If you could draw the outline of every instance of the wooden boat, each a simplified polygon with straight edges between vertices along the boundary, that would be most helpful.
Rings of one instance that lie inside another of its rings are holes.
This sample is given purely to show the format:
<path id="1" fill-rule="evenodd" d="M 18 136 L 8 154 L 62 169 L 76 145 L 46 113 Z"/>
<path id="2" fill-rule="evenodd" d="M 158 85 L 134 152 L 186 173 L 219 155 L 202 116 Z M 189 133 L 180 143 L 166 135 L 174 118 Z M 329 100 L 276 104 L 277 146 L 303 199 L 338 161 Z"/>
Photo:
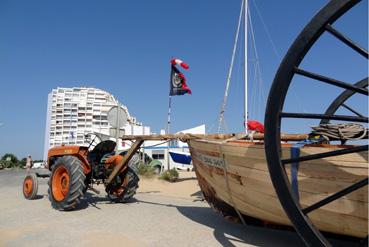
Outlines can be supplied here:
<path id="1" fill-rule="evenodd" d="M 282 207 L 273 187 L 266 162 L 263 142 L 252 142 L 244 140 L 232 141 L 209 139 L 192 139 L 188 141 L 199 184 L 206 199 L 212 207 L 226 216 L 237 216 L 236 210 L 240 213 L 246 222 L 252 218 L 258 219 L 266 223 L 285 225 L 291 224 Z M 367 177 L 368 171 L 368 152 L 363 152 L 332 157 L 317 161 L 307 161 L 300 164 L 298 176 L 300 196 L 300 203 L 302 207 L 310 205 L 351 184 Z M 321 208 L 308 215 L 316 227 L 323 231 L 359 237 L 365 237 L 368 233 L 368 188 L 366 186 Z M 301 155 L 318 153 L 341 149 L 345 146 L 321 145 L 307 145 L 301 149 Z M 290 150 L 292 144 L 283 144 L 283 157 L 291 157 Z"/>

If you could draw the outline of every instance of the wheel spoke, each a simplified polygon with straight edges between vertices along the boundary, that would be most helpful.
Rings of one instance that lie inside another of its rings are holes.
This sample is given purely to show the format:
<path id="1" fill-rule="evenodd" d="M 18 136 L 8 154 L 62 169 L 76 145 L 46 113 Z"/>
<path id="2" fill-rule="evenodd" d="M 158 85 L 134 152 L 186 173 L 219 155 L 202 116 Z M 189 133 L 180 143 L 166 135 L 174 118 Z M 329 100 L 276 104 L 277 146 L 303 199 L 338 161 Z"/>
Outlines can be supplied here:
<path id="1" fill-rule="evenodd" d="M 339 32 L 329 24 L 327 24 L 325 28 L 330 33 L 344 43 L 357 52 L 361 55 L 368 59 L 369 58 L 368 51 L 361 47 L 350 39 Z"/>
<path id="2" fill-rule="evenodd" d="M 334 115 L 337 112 L 338 108 L 342 106 L 345 107 L 344 105 L 347 99 L 348 99 L 354 95 L 356 93 L 350 90 L 346 90 L 340 94 L 330 105 L 327 109 L 324 114 L 330 115 Z M 368 78 L 364 78 L 356 83 L 354 85 L 358 87 L 364 88 L 368 86 Z M 357 115 L 361 117 L 364 117 L 359 113 L 357 112 L 347 105 L 346 104 L 346 108 L 351 111 L 355 113 Z M 322 119 L 320 122 L 320 124 L 325 124 L 329 123 L 329 120 L 327 119 Z"/>
<path id="3" fill-rule="evenodd" d="M 360 152 L 369 150 L 368 149 L 368 145 L 364 145 L 360 146 L 349 148 L 327 152 L 316 154 L 309 155 L 303 156 L 296 158 L 285 159 L 281 160 L 281 162 L 283 165 L 297 162 L 301 162 L 306 161 L 318 159 L 347 154 Z"/>
<path id="4" fill-rule="evenodd" d="M 360 117 L 364 117 L 364 116 L 349 106 L 343 103 L 342 106 L 353 113 Z"/>
<path id="5" fill-rule="evenodd" d="M 337 115 L 318 114 L 306 113 L 295 113 L 283 112 L 279 115 L 283 118 L 300 118 L 319 119 L 339 120 L 345 121 L 358 122 L 364 122 L 364 123 L 368 122 L 368 117 L 355 116 Z"/>
<path id="6" fill-rule="evenodd" d="M 354 85 L 340 81 L 339 81 L 335 79 L 324 76 L 314 73 L 300 69 L 296 67 L 295 69 L 295 73 L 303 76 L 317 80 L 339 87 L 351 90 L 358 93 L 366 95 L 369 95 L 368 89 L 364 88 L 358 87 Z"/>
<path id="7" fill-rule="evenodd" d="M 366 178 L 362 180 L 338 192 L 314 204 L 310 206 L 303 209 L 302 210 L 304 214 L 307 214 L 327 204 L 344 196 L 354 191 L 359 189 L 364 186 L 368 185 L 368 178 Z"/>

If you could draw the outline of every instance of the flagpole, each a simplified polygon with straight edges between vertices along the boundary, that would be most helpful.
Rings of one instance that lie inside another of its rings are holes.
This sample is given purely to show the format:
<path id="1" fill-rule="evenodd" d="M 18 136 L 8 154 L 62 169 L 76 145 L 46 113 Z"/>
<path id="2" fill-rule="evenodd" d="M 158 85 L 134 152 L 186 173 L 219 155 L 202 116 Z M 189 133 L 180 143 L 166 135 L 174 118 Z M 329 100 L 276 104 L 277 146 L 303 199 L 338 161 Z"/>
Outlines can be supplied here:
<path id="1" fill-rule="evenodd" d="M 172 98 L 171 91 L 171 74 L 170 76 L 169 93 L 168 113 L 166 132 L 168 134 L 170 134 L 170 130 L 171 116 Z M 170 164 L 169 149 L 170 143 L 168 140 L 167 145 L 166 153 L 167 161 L 167 169 L 170 170 Z"/>
<path id="2" fill-rule="evenodd" d="M 170 130 L 171 116 L 171 107 L 172 97 L 173 96 L 169 95 L 169 101 L 168 108 L 168 112 L 167 125 L 166 130 L 167 134 L 170 134 Z"/>

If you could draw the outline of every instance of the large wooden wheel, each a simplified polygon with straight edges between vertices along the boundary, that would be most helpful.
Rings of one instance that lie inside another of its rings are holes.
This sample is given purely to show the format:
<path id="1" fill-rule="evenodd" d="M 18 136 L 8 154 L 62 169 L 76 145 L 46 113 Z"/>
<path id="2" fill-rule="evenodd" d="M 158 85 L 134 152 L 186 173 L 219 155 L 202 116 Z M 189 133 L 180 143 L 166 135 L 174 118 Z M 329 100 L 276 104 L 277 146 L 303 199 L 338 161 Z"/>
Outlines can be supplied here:
<path id="1" fill-rule="evenodd" d="M 308 246 L 331 246 L 330 242 L 326 238 L 315 226 L 313 221 L 308 217 L 310 213 L 346 195 L 367 185 L 369 181 L 367 177 L 342 190 L 335 193 L 307 207 L 302 208 L 299 202 L 299 198 L 295 194 L 286 171 L 286 164 L 311 160 L 317 160 L 338 155 L 368 151 L 368 145 L 359 144 L 335 151 L 327 152 L 299 157 L 294 159 L 282 157 L 280 133 L 285 122 L 292 119 L 318 119 L 322 123 L 328 123 L 332 120 L 347 123 L 355 122 L 367 125 L 368 121 L 368 115 L 361 113 L 344 102 L 355 95 L 368 96 L 368 77 L 356 83 L 349 83 L 298 68 L 307 54 L 324 33 L 329 33 L 352 49 L 353 52 L 368 59 L 368 51 L 364 49 L 341 33 L 334 27 L 333 23 L 361 1 L 359 0 L 332 0 L 312 19 L 299 35 L 285 56 L 277 72 L 269 94 L 265 117 L 265 149 L 270 175 L 281 204 L 299 235 Z M 321 113 L 294 113 L 286 111 L 285 101 L 295 75 L 312 79 L 322 84 L 329 84 L 344 90 L 326 109 L 322 109 Z M 343 107 L 350 113 L 338 115 L 338 109 Z"/>

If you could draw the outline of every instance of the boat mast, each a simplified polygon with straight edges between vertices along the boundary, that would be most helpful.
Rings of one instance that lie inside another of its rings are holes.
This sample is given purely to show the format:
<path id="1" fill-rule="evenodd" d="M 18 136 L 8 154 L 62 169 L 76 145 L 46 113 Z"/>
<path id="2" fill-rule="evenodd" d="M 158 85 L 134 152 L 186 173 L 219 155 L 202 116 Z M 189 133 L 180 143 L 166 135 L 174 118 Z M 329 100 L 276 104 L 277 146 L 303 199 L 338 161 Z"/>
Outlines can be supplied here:
<path id="1" fill-rule="evenodd" d="M 248 29 L 248 0 L 243 0 L 245 1 L 244 8 L 244 61 L 244 82 L 245 80 L 244 89 L 244 125 L 245 131 L 247 134 L 248 130 L 247 124 L 248 118 L 248 68 L 248 60 L 247 62 L 248 54 L 248 37 L 247 33 Z"/>

